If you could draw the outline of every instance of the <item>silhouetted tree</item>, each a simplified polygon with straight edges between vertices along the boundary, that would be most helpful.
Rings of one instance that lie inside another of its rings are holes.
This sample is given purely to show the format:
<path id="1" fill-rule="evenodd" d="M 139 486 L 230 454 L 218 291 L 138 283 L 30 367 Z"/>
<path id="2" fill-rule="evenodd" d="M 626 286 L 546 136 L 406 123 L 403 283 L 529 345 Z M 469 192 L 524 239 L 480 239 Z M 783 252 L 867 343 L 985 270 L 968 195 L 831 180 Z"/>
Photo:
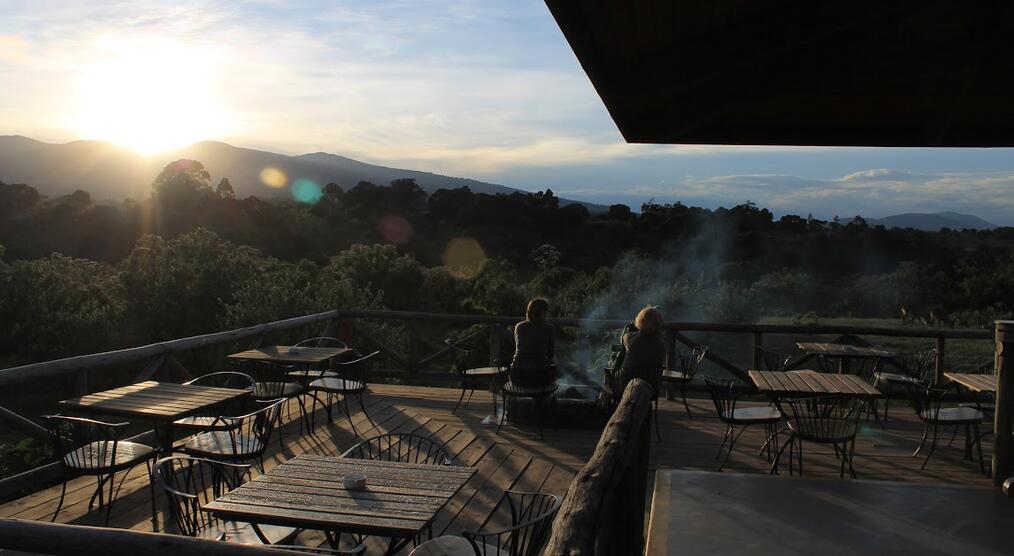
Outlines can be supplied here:
<path id="1" fill-rule="evenodd" d="M 233 187 L 230 181 L 227 177 L 223 177 L 220 181 L 216 189 L 216 192 L 220 198 L 225 199 L 235 199 L 235 192 Z"/>

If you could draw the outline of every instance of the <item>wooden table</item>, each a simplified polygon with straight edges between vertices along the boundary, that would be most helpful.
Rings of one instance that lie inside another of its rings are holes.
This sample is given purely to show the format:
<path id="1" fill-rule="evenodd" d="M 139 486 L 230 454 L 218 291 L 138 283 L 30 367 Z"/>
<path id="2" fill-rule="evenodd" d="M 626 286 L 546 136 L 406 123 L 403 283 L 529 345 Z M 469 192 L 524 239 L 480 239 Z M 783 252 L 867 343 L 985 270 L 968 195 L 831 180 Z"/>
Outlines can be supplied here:
<path id="1" fill-rule="evenodd" d="M 351 348 L 296 347 L 292 346 L 268 346 L 231 354 L 227 358 L 233 360 L 264 361 L 282 364 L 309 366 L 315 365 L 320 366 L 334 358 L 353 352 Z"/>
<path id="2" fill-rule="evenodd" d="M 976 393 L 995 393 L 997 388 L 997 376 L 990 374 L 956 373 L 954 372 L 945 372 L 944 377 L 964 387 L 970 391 Z"/>
<path id="3" fill-rule="evenodd" d="M 876 398 L 882 395 L 877 389 L 861 378 L 855 375 L 822 373 L 808 370 L 788 372 L 749 370 L 748 375 L 760 392 L 776 397 L 833 395 L 847 397 L 855 397 Z"/>
<path id="4" fill-rule="evenodd" d="M 61 406 L 84 412 L 123 416 L 148 420 L 154 423 L 157 447 L 161 454 L 168 455 L 172 452 L 171 424 L 175 421 L 230 402 L 249 395 L 250 391 L 244 390 L 149 381 L 70 399 L 59 402 Z"/>
<path id="5" fill-rule="evenodd" d="M 796 478 L 763 475 L 659 469 L 656 473 L 647 540 L 647 556 L 712 554 L 754 556 L 770 554 L 796 555 L 921 554 L 1010 554 L 1010 532 L 1014 526 L 1014 505 L 997 489 L 878 481 Z"/>
<path id="6" fill-rule="evenodd" d="M 899 357 L 898 353 L 880 348 L 869 346 L 859 346 L 847 344 L 812 342 L 797 342 L 797 348 L 809 355 L 815 355 L 839 360 L 839 373 L 848 373 L 852 359 L 882 359 Z"/>
<path id="7" fill-rule="evenodd" d="M 395 553 L 427 528 L 440 510 L 466 483 L 476 471 L 473 467 L 423 465 L 300 454 L 204 506 L 206 510 L 221 518 L 243 521 L 258 525 L 278 525 L 320 530 L 335 538 L 341 533 L 356 533 L 391 537 L 388 553 Z M 346 490 L 341 483 L 346 474 L 360 474 L 367 477 L 367 486 L 363 491 Z"/>

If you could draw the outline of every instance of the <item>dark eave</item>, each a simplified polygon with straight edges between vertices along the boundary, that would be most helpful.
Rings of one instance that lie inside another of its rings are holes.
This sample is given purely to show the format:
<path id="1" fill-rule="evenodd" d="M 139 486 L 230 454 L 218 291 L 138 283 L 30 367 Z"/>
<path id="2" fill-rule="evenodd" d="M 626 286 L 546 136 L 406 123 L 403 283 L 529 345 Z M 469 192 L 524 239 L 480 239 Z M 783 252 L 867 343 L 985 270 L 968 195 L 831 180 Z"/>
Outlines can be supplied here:
<path id="1" fill-rule="evenodd" d="M 1014 146 L 1014 1 L 804 0 L 545 0 L 552 13 L 626 141 L 639 143 L 893 146 Z"/>

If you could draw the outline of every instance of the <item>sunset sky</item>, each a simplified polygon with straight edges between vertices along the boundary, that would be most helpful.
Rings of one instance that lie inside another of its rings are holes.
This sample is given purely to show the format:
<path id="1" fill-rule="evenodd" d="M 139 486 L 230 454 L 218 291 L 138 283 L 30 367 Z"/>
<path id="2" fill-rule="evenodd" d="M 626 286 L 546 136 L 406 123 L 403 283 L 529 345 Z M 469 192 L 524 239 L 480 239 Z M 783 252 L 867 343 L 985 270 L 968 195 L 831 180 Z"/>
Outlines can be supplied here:
<path id="1" fill-rule="evenodd" d="M 5 0 L 0 21 L 0 134 L 18 134 L 53 142 L 104 138 L 149 154 L 207 138 L 289 154 L 322 150 L 369 162 L 480 179 L 530 190 L 550 187 L 559 195 L 598 202 L 680 201 L 711 207 L 752 200 L 775 211 L 848 216 L 951 210 L 975 214 L 999 224 L 1014 225 L 1014 156 L 1012 149 L 865 149 L 710 147 L 627 145 L 622 139 L 543 2 L 534 0 L 492 1 L 449 0 L 429 1 L 98 2 Z"/>

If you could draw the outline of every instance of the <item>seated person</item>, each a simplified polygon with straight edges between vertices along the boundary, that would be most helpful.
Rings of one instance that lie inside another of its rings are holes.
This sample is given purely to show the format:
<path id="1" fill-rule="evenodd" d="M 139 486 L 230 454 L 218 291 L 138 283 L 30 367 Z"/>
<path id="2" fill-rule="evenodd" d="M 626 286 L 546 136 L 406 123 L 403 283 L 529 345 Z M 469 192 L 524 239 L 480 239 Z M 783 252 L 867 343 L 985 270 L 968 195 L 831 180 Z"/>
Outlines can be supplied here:
<path id="1" fill-rule="evenodd" d="M 509 375 L 511 382 L 518 386 L 535 388 L 551 384 L 555 381 L 554 348 L 555 328 L 544 320 L 548 311 L 548 303 L 545 299 L 535 298 L 528 303 L 525 320 L 517 324 L 514 331 L 515 343 L 515 351 Z"/>
<path id="2" fill-rule="evenodd" d="M 659 386 L 666 358 L 666 350 L 660 329 L 663 324 L 663 318 L 660 310 L 656 307 L 648 305 L 639 312 L 635 319 L 634 323 L 628 324 L 621 341 L 626 350 L 622 365 L 621 382 L 618 386 L 620 390 L 613 392 L 616 397 L 620 397 L 628 382 L 634 378 L 643 378 L 657 390 Z"/>

